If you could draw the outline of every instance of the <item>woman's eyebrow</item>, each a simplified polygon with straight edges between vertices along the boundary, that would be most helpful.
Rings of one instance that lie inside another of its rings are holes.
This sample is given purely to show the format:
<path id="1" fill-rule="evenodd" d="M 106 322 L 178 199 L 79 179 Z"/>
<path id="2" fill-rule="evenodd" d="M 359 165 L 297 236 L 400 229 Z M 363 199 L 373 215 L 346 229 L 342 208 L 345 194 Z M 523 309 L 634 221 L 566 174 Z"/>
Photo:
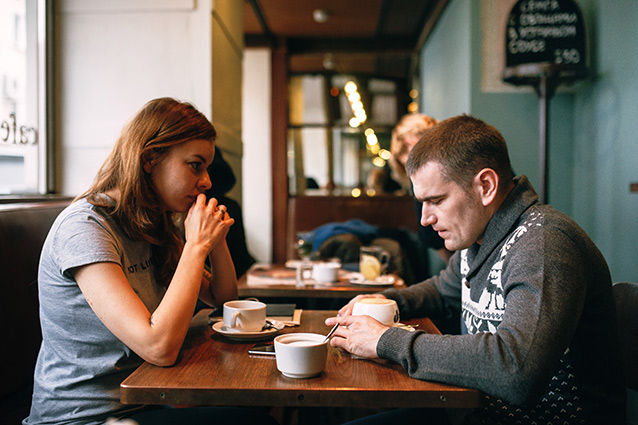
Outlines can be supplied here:
<path id="1" fill-rule="evenodd" d="M 203 155 L 199 154 L 194 154 L 194 157 L 200 160 L 201 162 L 206 163 L 212 163 L 213 159 L 207 160 Z"/>

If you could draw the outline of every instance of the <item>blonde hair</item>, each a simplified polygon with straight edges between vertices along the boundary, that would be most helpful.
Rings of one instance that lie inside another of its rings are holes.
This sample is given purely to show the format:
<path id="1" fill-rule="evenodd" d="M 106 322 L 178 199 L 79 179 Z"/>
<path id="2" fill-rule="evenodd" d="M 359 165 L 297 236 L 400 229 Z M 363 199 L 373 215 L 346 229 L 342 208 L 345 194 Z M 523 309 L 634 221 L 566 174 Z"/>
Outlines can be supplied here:
<path id="1" fill-rule="evenodd" d="M 420 139 L 426 131 L 439 122 L 435 119 L 422 113 L 414 113 L 404 115 L 395 126 L 392 131 L 391 145 L 390 150 L 392 154 L 388 162 L 392 172 L 392 178 L 398 182 L 406 192 L 411 192 L 411 183 L 405 169 L 405 164 L 398 160 L 399 156 L 408 154 L 412 147 L 407 145 L 404 141 L 406 137 L 413 137 Z"/>
<path id="2" fill-rule="evenodd" d="M 92 185 L 80 198 L 86 198 L 90 203 L 104 208 L 118 220 L 124 231 L 131 239 L 147 241 L 153 246 L 157 280 L 167 284 L 175 268 L 183 247 L 182 239 L 170 212 L 163 212 L 159 206 L 158 196 L 152 184 L 150 175 L 143 170 L 144 163 L 161 159 L 171 147 L 195 139 L 215 140 L 216 131 L 208 119 L 191 104 L 168 98 L 160 98 L 149 101 L 124 128 L 113 149 L 99 170 Z M 115 200 L 115 205 L 106 204 L 102 195 L 109 190 L 117 190 L 119 196 Z"/>

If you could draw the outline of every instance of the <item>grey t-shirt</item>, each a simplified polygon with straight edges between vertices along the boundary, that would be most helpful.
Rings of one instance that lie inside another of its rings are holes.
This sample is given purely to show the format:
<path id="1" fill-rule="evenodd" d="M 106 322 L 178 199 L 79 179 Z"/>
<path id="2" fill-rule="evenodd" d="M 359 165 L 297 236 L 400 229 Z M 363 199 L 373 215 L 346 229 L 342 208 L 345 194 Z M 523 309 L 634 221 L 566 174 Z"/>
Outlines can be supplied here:
<path id="1" fill-rule="evenodd" d="M 153 271 L 154 265 L 150 243 L 142 241 L 133 241 L 127 237 L 116 220 L 106 214 L 104 210 L 82 199 L 66 208 L 55 221 L 43 246 L 39 269 L 39 282 L 40 315 L 43 338 L 35 370 L 33 400 L 30 415 L 23 424 L 65 423 L 82 424 L 103 423 L 106 418 L 119 411 L 132 408 L 120 403 L 119 384 L 143 361 L 108 330 L 92 310 L 70 272 L 74 268 L 100 262 L 111 262 L 120 265 L 134 290 L 151 313 L 157 308 L 166 289 L 155 282 Z"/>

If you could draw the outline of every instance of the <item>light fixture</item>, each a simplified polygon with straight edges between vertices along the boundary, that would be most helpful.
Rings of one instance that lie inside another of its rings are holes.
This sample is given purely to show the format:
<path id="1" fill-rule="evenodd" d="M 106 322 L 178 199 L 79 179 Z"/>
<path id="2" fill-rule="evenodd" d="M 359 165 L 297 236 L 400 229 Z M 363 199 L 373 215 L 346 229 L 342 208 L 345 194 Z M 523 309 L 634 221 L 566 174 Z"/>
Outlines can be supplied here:
<path id="1" fill-rule="evenodd" d="M 378 144 L 378 139 L 375 133 L 374 132 L 370 132 L 370 133 L 366 135 L 366 139 L 367 143 L 371 146 L 377 144 Z"/>
<path id="2" fill-rule="evenodd" d="M 361 100 L 361 96 L 358 91 L 357 85 L 352 81 L 348 81 L 344 87 L 344 92 L 345 92 L 351 107 L 354 117 L 349 121 L 349 125 L 353 128 L 356 128 L 367 120 L 367 115 L 363 104 Z"/>
<path id="3" fill-rule="evenodd" d="M 385 166 L 386 162 L 384 159 L 378 156 L 377 156 L 372 159 L 372 161 L 373 165 L 379 168 L 383 168 Z"/>
<path id="4" fill-rule="evenodd" d="M 386 149 L 381 149 L 381 150 L 379 153 L 379 157 L 380 157 L 385 160 L 389 160 L 391 156 L 391 152 Z"/>
<path id="5" fill-rule="evenodd" d="M 329 17 L 330 17 L 328 12 L 326 10 L 322 9 L 315 9 L 313 12 L 313 18 L 315 22 L 322 24 L 328 21 Z"/>

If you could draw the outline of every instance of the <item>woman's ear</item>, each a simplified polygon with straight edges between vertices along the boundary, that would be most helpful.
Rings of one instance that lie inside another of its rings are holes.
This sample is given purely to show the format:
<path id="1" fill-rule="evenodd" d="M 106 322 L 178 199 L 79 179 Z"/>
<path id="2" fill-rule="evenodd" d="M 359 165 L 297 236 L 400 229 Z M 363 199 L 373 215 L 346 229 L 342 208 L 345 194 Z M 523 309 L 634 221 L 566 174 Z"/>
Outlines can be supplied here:
<path id="1" fill-rule="evenodd" d="M 147 174 L 150 174 L 152 169 L 152 159 L 150 153 L 146 152 L 142 155 L 141 160 L 142 166 L 144 170 Z"/>
<path id="2" fill-rule="evenodd" d="M 486 168 L 479 171 L 475 177 L 475 183 L 483 205 L 486 206 L 490 205 L 496 197 L 498 191 L 499 181 L 499 176 L 495 171 L 489 168 Z"/>

